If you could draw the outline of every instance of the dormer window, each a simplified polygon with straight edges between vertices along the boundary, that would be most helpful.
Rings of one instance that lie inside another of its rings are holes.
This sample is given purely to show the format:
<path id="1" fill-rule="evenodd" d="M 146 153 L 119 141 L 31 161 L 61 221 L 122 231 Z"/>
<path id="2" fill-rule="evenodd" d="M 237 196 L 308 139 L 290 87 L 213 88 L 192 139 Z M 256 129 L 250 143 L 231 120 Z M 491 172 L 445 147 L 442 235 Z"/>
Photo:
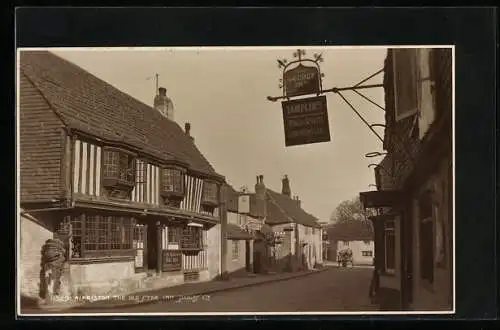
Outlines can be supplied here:
<path id="1" fill-rule="evenodd" d="M 162 169 L 161 186 L 161 194 L 164 199 L 166 205 L 175 207 L 179 207 L 181 201 L 184 197 L 185 192 L 184 181 L 184 169 L 180 167 L 174 166 L 167 166 Z"/>
<path id="2" fill-rule="evenodd" d="M 107 147 L 103 149 L 102 176 L 104 189 L 106 187 L 109 197 L 126 198 L 135 185 L 136 167 L 135 155 L 123 149 Z"/>
<path id="3" fill-rule="evenodd" d="M 216 182 L 206 180 L 203 184 L 203 193 L 202 204 L 206 206 L 211 207 L 213 208 L 219 204 L 219 188 Z"/>

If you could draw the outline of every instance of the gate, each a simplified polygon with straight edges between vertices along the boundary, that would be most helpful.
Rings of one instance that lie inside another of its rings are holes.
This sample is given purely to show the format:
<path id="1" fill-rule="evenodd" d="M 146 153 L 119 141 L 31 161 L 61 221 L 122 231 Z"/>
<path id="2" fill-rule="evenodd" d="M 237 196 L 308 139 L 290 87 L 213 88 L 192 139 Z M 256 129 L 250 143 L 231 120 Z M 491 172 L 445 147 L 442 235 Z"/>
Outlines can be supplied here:
<path id="1" fill-rule="evenodd" d="M 136 224 L 134 227 L 133 243 L 133 247 L 135 250 L 135 272 L 144 272 L 147 268 L 146 248 L 147 244 L 147 225 L 143 224 Z"/>

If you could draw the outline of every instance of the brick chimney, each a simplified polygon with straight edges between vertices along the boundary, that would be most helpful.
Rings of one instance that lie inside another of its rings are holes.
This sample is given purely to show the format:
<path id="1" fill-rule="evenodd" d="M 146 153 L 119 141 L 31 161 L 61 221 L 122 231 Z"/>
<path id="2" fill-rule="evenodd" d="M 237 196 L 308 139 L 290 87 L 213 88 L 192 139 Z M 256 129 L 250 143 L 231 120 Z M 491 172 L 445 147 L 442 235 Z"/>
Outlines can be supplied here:
<path id="1" fill-rule="evenodd" d="M 301 207 L 301 201 L 299 197 L 299 195 L 298 197 L 297 195 L 293 197 L 293 200 L 297 203 L 298 207 Z"/>
<path id="2" fill-rule="evenodd" d="M 174 119 L 174 108 L 172 100 L 167 96 L 167 89 L 161 86 L 158 90 L 158 94 L 155 96 L 154 101 L 154 108 L 160 112 L 163 116 L 173 121 Z"/>
<path id="3" fill-rule="evenodd" d="M 266 195 L 266 189 L 265 185 L 263 181 L 263 175 L 258 175 L 256 178 L 255 190 L 256 202 L 257 213 L 259 217 L 264 218 L 265 218 L 267 214 Z"/>
<path id="4" fill-rule="evenodd" d="M 282 179 L 282 194 L 287 196 L 290 197 L 291 197 L 291 193 L 290 184 L 289 180 L 286 173 Z"/>

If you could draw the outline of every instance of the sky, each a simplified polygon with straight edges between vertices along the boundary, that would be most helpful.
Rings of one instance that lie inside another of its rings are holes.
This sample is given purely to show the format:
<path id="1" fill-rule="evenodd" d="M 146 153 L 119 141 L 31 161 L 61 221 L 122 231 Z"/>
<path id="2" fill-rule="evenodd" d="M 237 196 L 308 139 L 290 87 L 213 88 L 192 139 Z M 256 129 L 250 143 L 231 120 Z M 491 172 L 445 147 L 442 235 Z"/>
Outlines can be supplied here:
<path id="1" fill-rule="evenodd" d="M 175 120 L 183 129 L 185 121 L 191 123 L 191 132 L 197 146 L 216 170 L 237 190 L 246 185 L 253 192 L 257 175 L 263 175 L 266 187 L 280 192 L 282 175 L 288 174 L 293 195 L 299 196 L 303 208 L 321 221 L 328 221 L 337 204 L 355 197 L 362 191 L 375 189 L 369 184 L 374 184 L 373 168 L 368 168 L 369 163 L 377 163 L 382 159 L 365 157 L 366 153 L 377 151 L 382 152 L 382 144 L 340 97 L 332 93 L 327 94 L 328 112 L 331 142 L 285 147 L 282 109 L 280 102 L 270 102 L 265 97 L 283 95 L 279 85 L 282 71 L 278 68 L 277 59 L 293 60 L 293 53 L 298 47 L 206 48 L 178 48 L 136 49 L 132 48 L 112 49 L 65 49 L 51 50 L 56 54 L 74 63 L 133 97 L 151 106 L 155 95 L 155 74 L 159 74 L 159 87 L 165 87 L 175 106 Z M 307 52 L 305 56 L 311 58 L 314 53 L 322 53 L 324 60 L 320 67 L 324 75 L 322 88 L 345 87 L 354 85 L 382 68 L 386 53 L 386 48 L 312 47 L 299 47 Z M 370 124 L 384 124 L 384 112 L 352 91 L 345 91 L 344 95 Z M 380 105 L 384 106 L 383 88 L 372 88 L 361 92 Z M 369 80 L 366 84 L 382 83 L 383 73 Z M 382 136 L 383 130 L 376 128 Z"/>

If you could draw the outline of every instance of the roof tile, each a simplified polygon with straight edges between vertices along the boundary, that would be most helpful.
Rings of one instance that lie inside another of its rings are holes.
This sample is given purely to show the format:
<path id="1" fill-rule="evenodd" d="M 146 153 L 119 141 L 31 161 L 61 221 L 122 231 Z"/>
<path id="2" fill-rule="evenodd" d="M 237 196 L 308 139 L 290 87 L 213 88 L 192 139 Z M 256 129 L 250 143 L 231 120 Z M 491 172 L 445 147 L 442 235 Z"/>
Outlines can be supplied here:
<path id="1" fill-rule="evenodd" d="M 197 148 L 190 137 L 186 135 L 178 124 L 165 118 L 157 111 L 151 107 L 137 100 L 74 64 L 63 59 L 47 51 L 22 51 L 20 58 L 22 71 L 40 91 L 50 104 L 55 112 L 61 117 L 66 126 L 106 140 L 126 143 L 141 150 L 145 153 L 163 160 L 174 158 L 187 162 L 192 169 L 208 175 L 222 177 L 218 175 L 210 164 Z"/>

